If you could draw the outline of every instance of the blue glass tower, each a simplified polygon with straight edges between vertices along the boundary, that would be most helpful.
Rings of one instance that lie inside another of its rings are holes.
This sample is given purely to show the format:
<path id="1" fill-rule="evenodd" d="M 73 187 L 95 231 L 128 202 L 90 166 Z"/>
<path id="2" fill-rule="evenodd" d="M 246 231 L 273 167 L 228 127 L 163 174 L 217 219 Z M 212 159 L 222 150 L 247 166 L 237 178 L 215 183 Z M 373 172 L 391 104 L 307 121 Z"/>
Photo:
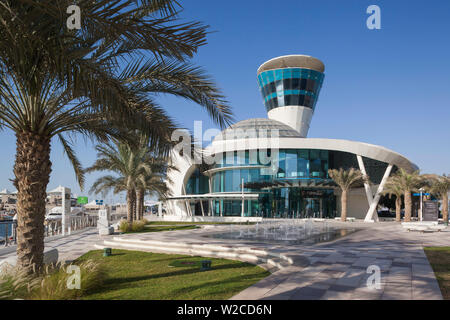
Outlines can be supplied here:
<path id="1" fill-rule="evenodd" d="M 283 122 L 299 132 L 302 137 L 306 137 L 309 129 L 309 125 L 317 102 L 324 78 L 324 64 L 319 60 L 310 56 L 300 55 L 291 55 L 274 58 L 264 63 L 258 70 L 258 82 L 261 92 L 268 114 L 268 118 Z"/>

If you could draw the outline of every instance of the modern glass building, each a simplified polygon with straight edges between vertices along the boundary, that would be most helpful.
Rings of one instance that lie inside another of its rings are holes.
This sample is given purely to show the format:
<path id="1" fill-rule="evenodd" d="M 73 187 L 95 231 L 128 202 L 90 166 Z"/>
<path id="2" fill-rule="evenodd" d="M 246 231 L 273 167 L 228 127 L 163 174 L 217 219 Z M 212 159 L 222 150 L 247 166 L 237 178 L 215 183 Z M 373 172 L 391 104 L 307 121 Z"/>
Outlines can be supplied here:
<path id="1" fill-rule="evenodd" d="M 324 64 L 319 60 L 310 56 L 295 55 L 276 58 L 264 63 L 258 70 L 257 79 L 269 118 L 243 120 L 222 131 L 204 151 L 216 159 L 212 165 L 195 165 L 192 160 L 174 153 L 172 163 L 180 170 L 170 172 L 172 195 L 167 202 L 168 214 L 179 217 L 195 217 L 259 219 L 264 218 L 302 218 L 307 217 L 332 218 L 340 215 L 339 201 L 340 191 L 328 175 L 328 170 L 335 168 L 358 168 L 370 177 L 371 184 L 362 184 L 351 192 L 349 202 L 349 215 L 368 220 L 376 219 L 372 207 L 377 202 L 386 178 L 398 169 L 416 170 L 417 166 L 401 155 L 382 147 L 359 142 L 343 140 L 306 138 L 312 116 L 317 103 L 324 78 Z"/>

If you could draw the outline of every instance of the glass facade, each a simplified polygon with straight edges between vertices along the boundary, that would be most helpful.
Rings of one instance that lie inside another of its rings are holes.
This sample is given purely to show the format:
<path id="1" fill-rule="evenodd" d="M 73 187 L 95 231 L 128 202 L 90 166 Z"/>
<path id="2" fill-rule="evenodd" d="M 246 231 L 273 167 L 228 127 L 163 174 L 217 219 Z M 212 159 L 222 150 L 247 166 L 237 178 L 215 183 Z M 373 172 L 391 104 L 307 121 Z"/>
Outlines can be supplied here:
<path id="1" fill-rule="evenodd" d="M 270 70 L 262 72 L 258 75 L 258 83 L 267 111 L 278 107 L 294 105 L 303 106 L 314 109 L 317 102 L 324 78 L 324 74 L 315 70 L 300 68 L 287 68 L 283 69 Z"/>
<path id="2" fill-rule="evenodd" d="M 271 165 L 264 165 L 261 160 L 257 151 L 236 151 L 224 155 L 220 161 L 214 165 L 213 169 L 222 169 L 211 174 L 211 193 L 237 193 L 242 192 L 242 181 L 244 181 L 244 192 L 258 193 L 258 200 L 244 200 L 244 216 L 281 217 L 289 218 L 312 217 L 333 217 L 335 213 L 335 198 L 332 189 L 320 188 L 316 189 L 296 187 L 279 187 L 290 181 L 314 180 L 321 181 L 328 180 L 329 151 L 325 150 L 303 149 L 280 149 L 277 153 L 265 155 L 273 160 Z M 242 200 L 211 200 L 211 213 L 216 216 L 242 216 Z M 208 192 L 208 178 L 197 169 L 188 180 L 186 187 L 186 194 L 204 194 Z M 191 203 L 192 211 L 196 214 L 202 214 L 200 205 Z M 255 184 L 267 184 L 273 186 L 269 188 L 255 188 Z M 203 214 L 209 207 L 209 201 L 203 201 Z"/>
<path id="3" fill-rule="evenodd" d="M 240 193 L 242 189 L 242 180 L 244 180 L 244 192 L 258 195 L 257 200 L 244 200 L 244 217 L 256 216 L 271 218 L 336 217 L 336 199 L 333 189 L 325 186 L 330 185 L 331 181 L 328 176 L 328 168 L 342 168 L 347 169 L 352 167 L 359 168 L 354 154 L 344 152 L 312 149 L 281 149 L 276 153 L 268 154 L 272 161 L 271 165 L 264 165 L 259 158 L 258 152 L 250 151 L 232 152 L 223 157 L 222 161 L 216 164 L 212 169 L 221 169 L 211 173 L 211 193 L 215 194 L 226 193 Z M 203 213 L 199 202 L 191 203 L 191 211 L 198 215 L 211 213 L 215 216 L 242 216 L 242 200 L 217 200 L 206 200 L 202 201 Z M 193 172 L 186 185 L 186 194 L 204 194 L 209 192 L 208 178 L 197 169 Z M 387 165 L 386 163 L 363 157 L 367 172 L 372 182 L 378 184 L 381 180 Z"/>
<path id="4" fill-rule="evenodd" d="M 187 182 L 185 187 L 186 193 L 187 194 L 205 194 L 209 192 L 209 183 L 208 178 L 199 172 L 201 171 L 197 168 L 191 175 Z"/>
<path id="5" fill-rule="evenodd" d="M 258 150 L 247 151 L 243 151 L 224 154 L 214 167 L 219 168 L 242 166 L 266 166 L 266 168 L 254 169 L 249 168 L 244 170 L 240 169 L 240 173 L 235 173 L 236 178 L 242 179 L 246 182 L 266 181 L 272 179 L 271 175 L 279 179 L 328 179 L 329 157 L 329 153 L 327 150 L 303 149 L 282 149 L 275 153 L 267 152 L 262 160 Z M 226 176 L 224 180 L 226 185 L 233 185 L 232 182 L 226 182 L 233 179 L 232 171 L 237 171 L 232 169 L 225 171 L 219 172 L 213 175 L 213 185 L 219 182 L 214 182 L 214 176 L 219 174 Z M 230 192 L 239 191 L 232 188 L 223 188 L 223 190 L 218 189 L 214 192 Z M 267 164 L 269 158 L 271 161 L 271 165 Z"/>

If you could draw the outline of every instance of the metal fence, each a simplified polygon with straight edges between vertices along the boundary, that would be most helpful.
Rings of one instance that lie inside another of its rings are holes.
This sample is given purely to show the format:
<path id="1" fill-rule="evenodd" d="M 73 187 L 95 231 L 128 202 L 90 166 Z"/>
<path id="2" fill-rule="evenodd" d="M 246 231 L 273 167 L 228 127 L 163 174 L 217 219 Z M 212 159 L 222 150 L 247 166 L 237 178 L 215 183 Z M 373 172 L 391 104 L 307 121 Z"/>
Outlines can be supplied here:
<path id="1" fill-rule="evenodd" d="M 17 220 L 5 220 L 0 222 L 0 244 L 5 246 L 12 245 L 17 243 Z M 69 222 L 66 228 L 66 235 L 69 231 L 71 232 L 91 227 L 96 227 L 98 218 L 97 216 L 83 216 L 81 217 L 71 217 Z M 47 237 L 54 236 L 62 234 L 62 222 L 59 218 L 58 220 L 46 220 L 44 223 L 44 236 Z"/>

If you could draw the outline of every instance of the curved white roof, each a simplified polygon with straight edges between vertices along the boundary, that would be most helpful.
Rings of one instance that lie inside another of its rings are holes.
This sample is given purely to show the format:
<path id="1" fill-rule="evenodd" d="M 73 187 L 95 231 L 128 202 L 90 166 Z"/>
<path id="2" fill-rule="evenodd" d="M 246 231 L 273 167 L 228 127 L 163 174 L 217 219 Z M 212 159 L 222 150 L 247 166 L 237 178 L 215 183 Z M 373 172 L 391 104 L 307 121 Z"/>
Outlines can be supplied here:
<path id="1" fill-rule="evenodd" d="M 410 171 L 418 170 L 418 166 L 411 162 L 407 158 L 400 154 L 384 147 L 366 143 L 354 141 L 337 139 L 311 138 L 293 138 L 282 137 L 276 138 L 259 139 L 257 138 L 249 139 L 243 139 L 220 141 L 213 141 L 212 145 L 206 149 L 213 154 L 234 151 L 277 148 L 278 149 L 314 149 L 338 151 L 351 153 L 390 164 L 393 164 L 400 168 Z"/>

